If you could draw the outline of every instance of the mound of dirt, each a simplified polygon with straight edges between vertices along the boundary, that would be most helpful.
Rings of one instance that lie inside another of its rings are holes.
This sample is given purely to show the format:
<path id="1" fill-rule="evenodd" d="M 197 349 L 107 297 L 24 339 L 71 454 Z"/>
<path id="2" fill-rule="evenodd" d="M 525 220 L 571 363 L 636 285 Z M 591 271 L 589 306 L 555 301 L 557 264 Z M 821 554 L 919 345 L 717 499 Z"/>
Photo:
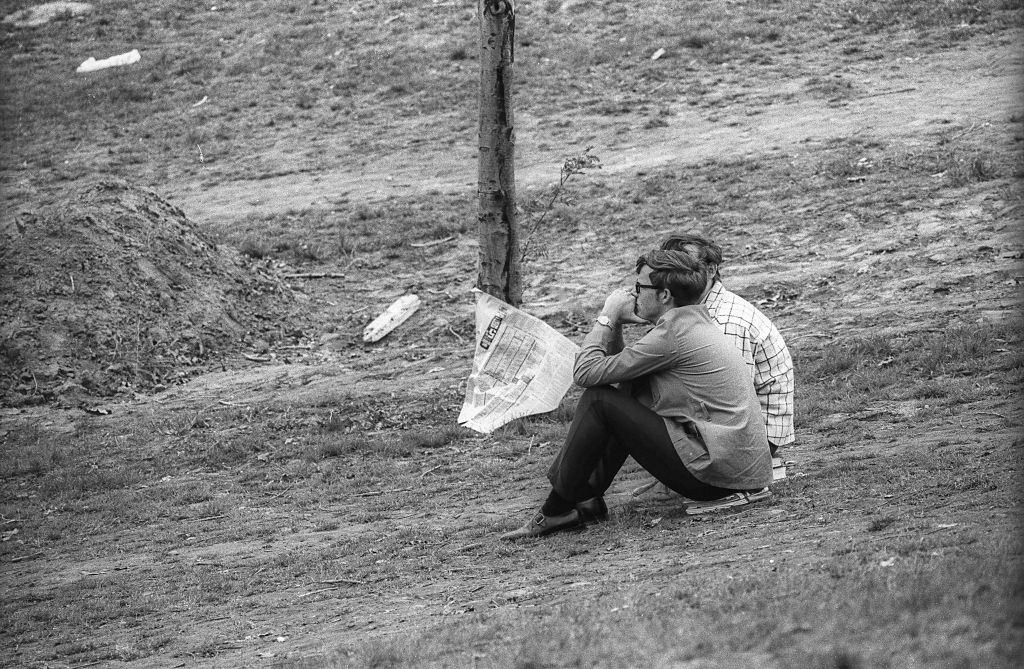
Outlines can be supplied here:
<path id="1" fill-rule="evenodd" d="M 283 317 L 299 298 L 275 276 L 271 268 L 217 245 L 177 208 L 152 191 L 123 182 L 101 181 L 64 200 L 75 204 L 24 214 L 3 232 L 0 280 L 0 399 L 7 406 L 54 401 L 77 406 L 88 399 L 138 390 L 159 390 L 215 363 L 222 355 L 258 341 L 269 343 L 284 336 Z"/>

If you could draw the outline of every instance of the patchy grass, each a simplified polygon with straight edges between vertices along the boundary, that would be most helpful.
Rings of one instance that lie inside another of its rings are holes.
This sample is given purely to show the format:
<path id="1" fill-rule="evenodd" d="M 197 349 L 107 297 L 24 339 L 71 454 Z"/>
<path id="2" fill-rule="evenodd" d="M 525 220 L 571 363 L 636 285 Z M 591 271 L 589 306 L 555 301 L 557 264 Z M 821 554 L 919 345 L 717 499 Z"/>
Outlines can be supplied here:
<path id="1" fill-rule="evenodd" d="M 797 363 L 799 441 L 783 451 L 793 464 L 770 501 L 705 519 L 616 496 L 610 522 L 528 545 L 501 545 L 494 536 L 533 511 L 545 493 L 544 473 L 572 418 L 576 389 L 553 414 L 522 419 L 484 437 L 454 426 L 474 325 L 458 291 L 471 285 L 476 249 L 467 239 L 476 216 L 471 193 L 395 190 L 373 200 L 339 194 L 327 203 L 211 224 L 216 238 L 275 270 L 344 275 L 306 284 L 308 328 L 281 322 L 283 347 L 246 342 L 275 360 L 219 360 L 246 382 L 120 403 L 111 415 L 89 415 L 77 408 L 5 410 L 0 437 L 0 560 L 3 564 L 2 638 L 16 664 L 177 663 L 228 666 L 658 666 L 706 662 L 724 666 L 1013 666 L 1022 654 L 1019 520 L 1021 347 L 1012 219 L 1021 205 L 1019 151 L 999 119 L 966 123 L 959 117 L 910 139 L 844 138 L 623 174 L 588 172 L 552 201 L 551 184 L 521 189 L 522 217 L 537 219 L 527 292 L 549 322 L 573 338 L 586 329 L 603 293 L 633 271 L 622 250 L 652 247 L 670 231 L 700 227 L 724 244 L 726 283 L 762 308 L 783 329 Z M 320 2 L 212 6 L 105 4 L 87 17 L 0 35 L 5 86 L 0 91 L 0 180 L 9 212 L 86 173 L 119 174 L 160 189 L 195 182 L 212 189 L 239 179 L 256 191 L 270 179 L 404 164 L 473 145 L 476 21 L 471 6 L 389 0 L 369 8 Z M 798 92 L 771 91 L 759 104 L 794 96 L 842 105 L 864 92 L 850 69 L 1011 38 L 1022 23 L 1019 0 L 927 3 L 821 2 L 649 3 L 634 5 L 598 1 L 519 3 L 516 107 L 556 145 L 572 145 L 602 122 L 628 121 L 655 131 L 673 121 L 673 101 L 706 113 L 746 108 L 768 81 L 806 82 Z M 358 333 L 381 303 L 411 289 L 425 297 L 424 313 L 375 347 L 362 345 Z M 125 43 L 146 45 L 139 66 L 79 76 L 72 70 L 86 56 L 122 52 Z M 313 372 L 297 382 L 286 371 L 301 365 Z M 639 474 L 632 465 L 623 472 L 625 490 Z"/>

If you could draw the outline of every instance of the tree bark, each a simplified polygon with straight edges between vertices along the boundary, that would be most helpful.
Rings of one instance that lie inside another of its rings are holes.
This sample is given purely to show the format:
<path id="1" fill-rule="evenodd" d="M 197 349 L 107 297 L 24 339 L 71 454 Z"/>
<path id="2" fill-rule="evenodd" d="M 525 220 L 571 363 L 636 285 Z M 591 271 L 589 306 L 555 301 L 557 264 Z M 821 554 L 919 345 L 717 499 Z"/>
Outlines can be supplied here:
<path id="1" fill-rule="evenodd" d="M 519 260 L 519 243 L 516 219 L 514 164 L 515 141 L 512 102 L 515 15 L 513 0 L 478 0 L 481 74 L 479 100 L 479 161 L 478 184 L 479 212 L 478 225 L 480 263 L 477 288 L 515 306 L 521 305 L 522 293 Z"/>

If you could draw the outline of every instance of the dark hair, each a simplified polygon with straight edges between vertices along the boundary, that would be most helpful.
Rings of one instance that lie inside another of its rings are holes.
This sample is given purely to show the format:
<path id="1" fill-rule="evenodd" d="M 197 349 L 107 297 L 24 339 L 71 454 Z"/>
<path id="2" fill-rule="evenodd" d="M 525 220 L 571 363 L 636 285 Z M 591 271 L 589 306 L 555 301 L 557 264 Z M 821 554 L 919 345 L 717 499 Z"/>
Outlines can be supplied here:
<path id="1" fill-rule="evenodd" d="M 713 275 L 714 279 L 721 279 L 718 268 L 723 262 L 722 248 L 712 240 L 697 233 L 682 233 L 671 236 L 662 243 L 661 250 L 682 251 L 704 264 Z"/>
<path id="2" fill-rule="evenodd" d="M 652 250 L 639 257 L 636 264 L 636 272 L 640 272 L 644 266 L 651 267 L 650 280 L 652 285 L 669 290 L 676 306 L 684 306 L 698 303 L 706 287 L 708 280 L 708 271 L 705 265 L 684 252 L 675 250 Z"/>

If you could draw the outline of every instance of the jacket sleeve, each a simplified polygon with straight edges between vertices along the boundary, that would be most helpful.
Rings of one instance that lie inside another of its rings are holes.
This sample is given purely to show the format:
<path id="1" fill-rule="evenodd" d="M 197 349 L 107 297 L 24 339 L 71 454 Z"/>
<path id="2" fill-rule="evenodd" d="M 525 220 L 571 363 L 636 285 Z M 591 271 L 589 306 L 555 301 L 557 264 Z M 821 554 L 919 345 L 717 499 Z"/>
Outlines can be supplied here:
<path id="1" fill-rule="evenodd" d="M 574 380 L 579 386 L 586 387 L 605 385 L 638 379 L 651 373 L 670 366 L 674 360 L 675 352 L 670 344 L 668 332 L 661 326 L 657 326 L 635 343 L 614 354 L 609 354 L 615 337 L 613 331 L 602 326 L 598 326 L 587 335 L 576 359 L 574 370 Z"/>

